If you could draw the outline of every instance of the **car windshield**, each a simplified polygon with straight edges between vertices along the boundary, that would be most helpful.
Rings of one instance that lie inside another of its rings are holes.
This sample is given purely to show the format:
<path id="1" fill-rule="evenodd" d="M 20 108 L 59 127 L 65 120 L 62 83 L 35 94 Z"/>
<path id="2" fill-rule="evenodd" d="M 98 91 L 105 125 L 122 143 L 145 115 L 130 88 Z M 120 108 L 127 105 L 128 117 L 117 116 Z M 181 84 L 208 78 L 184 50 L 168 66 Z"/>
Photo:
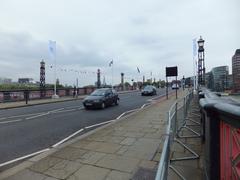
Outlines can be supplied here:
<path id="1" fill-rule="evenodd" d="M 92 94 L 91 92 L 91 96 L 104 96 L 106 91 L 107 90 L 95 90 Z"/>
<path id="2" fill-rule="evenodd" d="M 152 87 L 151 86 L 147 86 L 143 89 L 146 90 L 152 90 Z"/>

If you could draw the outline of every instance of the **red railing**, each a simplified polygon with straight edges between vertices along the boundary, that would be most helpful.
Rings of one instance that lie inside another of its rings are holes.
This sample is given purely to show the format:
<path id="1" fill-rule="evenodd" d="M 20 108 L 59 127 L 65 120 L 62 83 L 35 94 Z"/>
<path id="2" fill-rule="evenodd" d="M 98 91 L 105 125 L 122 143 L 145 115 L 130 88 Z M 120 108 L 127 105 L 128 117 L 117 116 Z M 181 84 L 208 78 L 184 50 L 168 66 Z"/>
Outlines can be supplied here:
<path id="1" fill-rule="evenodd" d="M 220 161 L 221 171 L 221 180 L 239 180 L 240 174 L 240 129 L 235 128 L 232 126 L 228 124 L 221 120 L 220 125 L 220 146 L 221 154 L 220 152 L 221 157 Z"/>
<path id="2" fill-rule="evenodd" d="M 204 95 L 200 101 L 201 111 L 201 118 L 203 122 L 203 129 L 204 135 L 203 139 L 205 143 L 205 158 L 204 162 L 205 172 L 207 179 L 213 180 L 217 179 L 224 180 L 240 180 L 240 104 L 230 99 L 218 97 L 213 93 L 207 90 L 203 91 Z"/>

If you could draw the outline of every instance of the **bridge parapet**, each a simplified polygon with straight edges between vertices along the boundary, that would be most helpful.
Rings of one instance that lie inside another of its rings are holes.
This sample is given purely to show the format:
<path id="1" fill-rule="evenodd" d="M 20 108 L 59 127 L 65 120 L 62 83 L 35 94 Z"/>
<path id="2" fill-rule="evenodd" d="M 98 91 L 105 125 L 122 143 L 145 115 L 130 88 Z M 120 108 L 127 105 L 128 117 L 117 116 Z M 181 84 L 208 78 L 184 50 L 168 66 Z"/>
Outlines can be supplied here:
<path id="1" fill-rule="evenodd" d="M 209 180 L 210 179 L 221 179 L 230 180 L 240 179 L 240 104 L 230 99 L 218 97 L 216 94 L 205 89 L 201 94 L 200 104 L 201 110 L 201 117 L 203 124 L 203 138 L 205 141 L 205 160 L 204 164 L 205 168 L 205 172 Z"/>

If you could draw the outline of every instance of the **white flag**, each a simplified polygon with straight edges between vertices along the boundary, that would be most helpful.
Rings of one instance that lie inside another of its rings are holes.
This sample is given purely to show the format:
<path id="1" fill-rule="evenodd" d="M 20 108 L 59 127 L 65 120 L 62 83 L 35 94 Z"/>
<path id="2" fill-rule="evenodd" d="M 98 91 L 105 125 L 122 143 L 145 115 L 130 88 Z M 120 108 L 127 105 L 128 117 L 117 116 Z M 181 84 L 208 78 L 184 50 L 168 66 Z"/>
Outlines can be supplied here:
<path id="1" fill-rule="evenodd" d="M 138 67 L 137 68 L 138 73 L 140 73 L 140 71 Z"/>
<path id="2" fill-rule="evenodd" d="M 55 59 L 56 55 L 56 41 L 49 40 L 49 51 L 51 59 Z"/>
<path id="3" fill-rule="evenodd" d="M 193 40 L 193 58 L 195 58 L 197 54 L 197 39 L 195 37 Z"/>

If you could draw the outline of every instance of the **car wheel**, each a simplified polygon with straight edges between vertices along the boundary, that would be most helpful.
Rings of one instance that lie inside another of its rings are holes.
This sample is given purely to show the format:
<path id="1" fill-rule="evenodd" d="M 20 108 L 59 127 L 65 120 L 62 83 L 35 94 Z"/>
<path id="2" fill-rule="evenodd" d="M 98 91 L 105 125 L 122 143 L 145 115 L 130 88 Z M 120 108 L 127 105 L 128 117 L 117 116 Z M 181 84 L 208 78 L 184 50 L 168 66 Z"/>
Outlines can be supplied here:
<path id="1" fill-rule="evenodd" d="M 84 107 L 87 111 L 89 108 L 90 107 L 84 106 Z"/>
<path id="2" fill-rule="evenodd" d="M 103 110 L 106 106 L 105 102 L 102 102 L 101 107 Z"/>

